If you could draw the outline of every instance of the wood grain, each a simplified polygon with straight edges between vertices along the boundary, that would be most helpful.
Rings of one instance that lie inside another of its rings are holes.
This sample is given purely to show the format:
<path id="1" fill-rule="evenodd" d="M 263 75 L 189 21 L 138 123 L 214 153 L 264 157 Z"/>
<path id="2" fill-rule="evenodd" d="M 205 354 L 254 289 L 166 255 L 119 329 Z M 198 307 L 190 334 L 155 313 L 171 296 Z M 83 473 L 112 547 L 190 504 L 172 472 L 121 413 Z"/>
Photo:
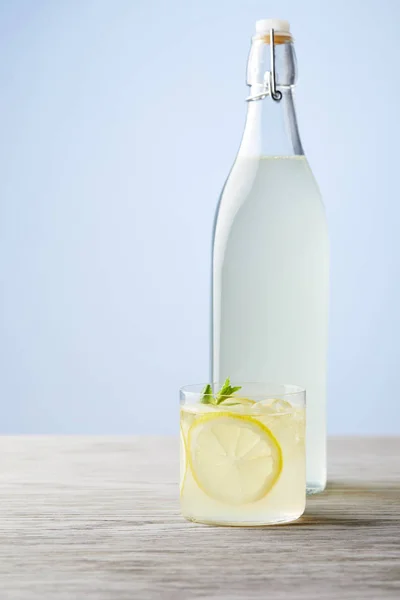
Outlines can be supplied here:
<path id="1" fill-rule="evenodd" d="M 260 529 L 214 528 L 186 522 L 180 517 L 177 485 L 178 475 L 178 443 L 174 438 L 146 437 L 1 437 L 0 445 L 0 600 L 159 600 L 224 599 L 228 600 L 363 599 L 400 598 L 400 438 L 343 438 L 330 441 L 330 484 L 326 493 L 309 499 L 306 515 L 295 524 Z"/>

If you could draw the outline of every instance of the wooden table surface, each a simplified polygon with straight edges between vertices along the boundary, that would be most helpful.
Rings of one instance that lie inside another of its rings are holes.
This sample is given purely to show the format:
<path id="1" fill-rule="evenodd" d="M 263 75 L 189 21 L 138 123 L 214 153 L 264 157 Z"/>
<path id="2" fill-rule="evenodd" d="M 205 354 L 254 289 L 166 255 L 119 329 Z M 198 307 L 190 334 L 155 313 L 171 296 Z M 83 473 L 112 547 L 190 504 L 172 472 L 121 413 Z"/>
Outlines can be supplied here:
<path id="1" fill-rule="evenodd" d="M 197 598 L 216 600 L 366 599 L 400 598 L 400 438 L 341 438 L 330 440 L 330 481 L 327 492 L 309 499 L 306 515 L 295 524 L 265 528 L 216 528 L 186 522 L 180 515 L 177 486 L 178 474 L 178 441 L 172 437 L 0 437 L 0 600 L 49 600 L 189 600 Z"/>

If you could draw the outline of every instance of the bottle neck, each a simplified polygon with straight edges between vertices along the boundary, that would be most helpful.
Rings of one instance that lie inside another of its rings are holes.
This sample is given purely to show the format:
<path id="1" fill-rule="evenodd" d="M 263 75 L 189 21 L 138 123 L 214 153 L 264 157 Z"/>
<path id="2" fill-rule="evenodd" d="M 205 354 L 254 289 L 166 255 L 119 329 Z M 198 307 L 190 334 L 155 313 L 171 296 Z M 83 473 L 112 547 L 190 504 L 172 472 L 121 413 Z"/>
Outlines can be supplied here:
<path id="1" fill-rule="evenodd" d="M 255 156 L 282 156 L 303 155 L 303 150 L 299 134 L 292 89 L 280 89 L 283 98 L 278 102 L 273 101 L 269 95 L 259 101 L 249 101 L 245 128 L 239 152 L 240 155 Z"/>
<path id="2" fill-rule="evenodd" d="M 240 148 L 239 155 L 257 156 L 281 156 L 304 155 L 299 133 L 293 95 L 296 78 L 296 64 L 293 44 L 291 38 L 277 38 L 282 40 L 275 45 L 275 73 L 276 89 L 281 96 L 279 101 L 272 98 L 270 91 L 270 74 L 272 70 L 271 57 L 270 36 L 257 36 L 253 40 L 248 63 L 247 82 L 250 88 L 250 94 L 248 98 L 248 110 L 245 128 Z"/>

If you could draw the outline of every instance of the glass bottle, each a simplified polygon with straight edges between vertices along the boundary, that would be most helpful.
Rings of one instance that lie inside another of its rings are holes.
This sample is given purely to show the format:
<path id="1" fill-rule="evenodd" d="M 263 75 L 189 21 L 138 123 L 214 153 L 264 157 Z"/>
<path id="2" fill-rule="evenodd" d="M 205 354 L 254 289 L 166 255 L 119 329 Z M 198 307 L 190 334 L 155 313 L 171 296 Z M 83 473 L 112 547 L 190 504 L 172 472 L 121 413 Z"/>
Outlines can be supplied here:
<path id="1" fill-rule="evenodd" d="M 329 275 L 329 253 L 326 217 L 319 190 L 304 154 L 299 134 L 293 96 L 296 79 L 296 65 L 293 41 L 287 21 L 267 19 L 256 23 L 247 69 L 247 83 L 250 88 L 246 124 L 239 151 L 222 192 L 216 215 L 213 244 L 212 357 L 212 381 L 222 381 L 227 377 L 240 381 L 274 382 L 299 385 L 307 389 L 307 493 L 323 491 L 326 483 L 326 376 Z"/>

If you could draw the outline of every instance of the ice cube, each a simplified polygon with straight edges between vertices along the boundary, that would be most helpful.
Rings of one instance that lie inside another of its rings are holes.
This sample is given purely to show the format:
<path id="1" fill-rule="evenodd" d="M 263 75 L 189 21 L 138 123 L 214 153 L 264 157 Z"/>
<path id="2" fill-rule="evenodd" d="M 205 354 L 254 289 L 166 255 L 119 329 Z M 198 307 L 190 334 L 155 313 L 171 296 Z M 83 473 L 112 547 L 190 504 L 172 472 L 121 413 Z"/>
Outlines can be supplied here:
<path id="1" fill-rule="evenodd" d="M 287 401 L 282 399 L 268 399 L 257 402 L 254 410 L 258 412 L 269 414 L 275 414 L 277 413 L 282 414 L 292 412 L 293 408 L 291 404 Z"/>

